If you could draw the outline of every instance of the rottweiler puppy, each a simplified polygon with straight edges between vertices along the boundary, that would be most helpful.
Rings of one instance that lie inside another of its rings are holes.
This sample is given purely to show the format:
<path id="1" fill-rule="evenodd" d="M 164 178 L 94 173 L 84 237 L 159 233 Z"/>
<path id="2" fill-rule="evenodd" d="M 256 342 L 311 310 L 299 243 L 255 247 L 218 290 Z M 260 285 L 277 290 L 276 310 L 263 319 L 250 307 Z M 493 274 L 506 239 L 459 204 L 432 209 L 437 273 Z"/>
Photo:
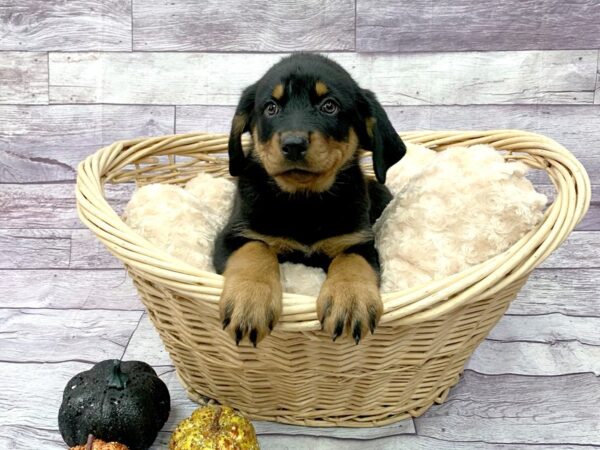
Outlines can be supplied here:
<path id="1" fill-rule="evenodd" d="M 282 292 L 279 263 L 289 261 L 323 268 L 328 274 L 317 300 L 317 312 L 323 328 L 334 340 L 342 334 L 350 334 L 357 344 L 369 330 L 373 332 L 384 309 L 379 292 L 380 264 L 374 241 L 372 226 L 392 197 L 384 185 L 387 169 L 405 156 L 405 147 L 373 93 L 360 87 L 339 64 L 321 55 L 299 53 L 285 58 L 270 68 L 260 80 L 243 91 L 232 122 L 228 149 L 230 175 L 237 177 L 237 191 L 231 216 L 215 243 L 213 266 L 226 277 L 220 303 L 221 322 L 238 344 L 246 336 L 255 345 L 273 330 L 282 310 Z M 376 181 L 366 179 L 359 164 L 362 149 L 371 150 Z M 242 148 L 241 137 L 244 132 L 251 132 L 253 146 L 246 155 Z"/>

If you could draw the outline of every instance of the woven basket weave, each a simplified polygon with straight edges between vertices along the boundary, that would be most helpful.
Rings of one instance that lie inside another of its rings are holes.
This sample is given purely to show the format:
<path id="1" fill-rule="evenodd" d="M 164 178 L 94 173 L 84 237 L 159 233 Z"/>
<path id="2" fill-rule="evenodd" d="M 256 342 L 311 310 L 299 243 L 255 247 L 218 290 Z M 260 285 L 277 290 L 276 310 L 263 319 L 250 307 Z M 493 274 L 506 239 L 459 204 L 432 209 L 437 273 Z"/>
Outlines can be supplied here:
<path id="1" fill-rule="evenodd" d="M 202 170 L 227 177 L 227 160 L 221 156 L 227 147 L 228 135 L 199 133 L 119 141 L 94 153 L 79 165 L 76 194 L 79 217 L 126 267 L 190 397 L 197 401 L 210 397 L 239 409 L 252 418 L 313 426 L 379 426 L 422 414 L 431 404 L 444 402 L 450 388 L 457 382 L 468 357 L 498 321 L 529 276 L 530 272 L 564 241 L 586 212 L 590 201 L 590 183 L 584 168 L 567 149 L 545 136 L 515 130 L 415 132 L 401 134 L 406 142 L 420 143 L 439 151 L 448 146 L 486 143 L 505 151 L 505 156 L 546 172 L 556 188 L 556 196 L 540 224 L 505 252 L 468 270 L 426 285 L 383 295 L 385 312 L 374 335 L 366 337 L 358 346 L 349 339 L 334 342 L 319 329 L 314 297 L 284 293 L 282 318 L 270 337 L 261 342 L 257 349 L 243 342 L 238 348 L 222 328 L 218 316 L 218 301 L 224 279 L 219 275 L 202 271 L 167 254 L 130 229 L 105 199 L 104 183 L 184 183 Z M 367 173 L 372 177 L 372 167 L 366 167 Z"/>

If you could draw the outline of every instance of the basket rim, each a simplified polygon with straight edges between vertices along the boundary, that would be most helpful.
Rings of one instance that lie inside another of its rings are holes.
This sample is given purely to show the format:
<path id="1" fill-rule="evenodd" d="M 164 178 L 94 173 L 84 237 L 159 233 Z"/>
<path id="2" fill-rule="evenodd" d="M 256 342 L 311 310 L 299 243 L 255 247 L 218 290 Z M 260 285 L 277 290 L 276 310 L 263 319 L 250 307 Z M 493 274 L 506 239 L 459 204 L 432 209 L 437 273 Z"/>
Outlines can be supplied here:
<path id="1" fill-rule="evenodd" d="M 384 313 L 380 323 L 393 322 L 401 326 L 433 319 L 452 311 L 482 296 L 489 296 L 523 279 L 563 242 L 589 209 L 591 194 L 590 180 L 585 169 L 572 153 L 552 139 L 542 135 L 526 131 L 501 129 L 477 131 L 418 131 L 398 133 L 405 142 L 425 145 L 438 151 L 455 145 L 468 146 L 484 143 L 507 152 L 511 158 L 520 159 L 531 167 L 546 171 L 556 189 L 556 197 L 548 207 L 541 222 L 504 252 L 488 260 L 457 273 L 426 284 L 399 291 L 383 293 Z M 186 153 L 225 150 L 229 134 L 196 132 L 117 141 L 93 153 L 79 164 L 77 173 L 76 196 L 77 211 L 81 220 L 106 246 L 111 253 L 118 258 L 131 270 L 142 273 L 145 278 L 165 285 L 181 294 L 211 303 L 217 309 L 224 276 L 198 269 L 171 255 L 132 230 L 112 208 L 105 199 L 104 184 L 111 181 L 111 174 L 130 164 L 158 153 L 185 149 Z M 282 314 L 277 329 L 291 331 L 310 331 L 319 329 L 314 296 L 284 293 Z"/>

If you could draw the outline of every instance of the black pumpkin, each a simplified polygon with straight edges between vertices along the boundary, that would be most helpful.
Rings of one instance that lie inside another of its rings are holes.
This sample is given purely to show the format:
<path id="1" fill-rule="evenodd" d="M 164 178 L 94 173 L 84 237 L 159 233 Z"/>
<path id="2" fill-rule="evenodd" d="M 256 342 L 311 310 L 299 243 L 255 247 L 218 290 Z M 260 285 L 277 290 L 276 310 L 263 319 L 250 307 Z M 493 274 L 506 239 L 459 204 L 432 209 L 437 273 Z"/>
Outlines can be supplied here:
<path id="1" fill-rule="evenodd" d="M 79 373 L 71 379 L 65 388 L 58 418 L 60 432 L 66 443 L 70 446 L 85 444 L 90 433 L 105 441 L 115 441 L 126 445 L 132 450 L 146 450 L 151 446 L 160 430 L 168 418 L 170 410 L 170 397 L 167 387 L 148 364 L 138 361 L 105 360 L 97 364 L 89 370 Z"/>

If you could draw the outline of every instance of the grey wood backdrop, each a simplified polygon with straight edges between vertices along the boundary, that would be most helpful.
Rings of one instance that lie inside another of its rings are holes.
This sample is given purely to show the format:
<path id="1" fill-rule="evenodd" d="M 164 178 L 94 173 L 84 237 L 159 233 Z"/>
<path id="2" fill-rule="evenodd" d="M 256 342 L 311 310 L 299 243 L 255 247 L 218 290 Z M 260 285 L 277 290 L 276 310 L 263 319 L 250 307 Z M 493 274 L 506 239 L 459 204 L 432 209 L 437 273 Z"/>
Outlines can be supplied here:
<path id="1" fill-rule="evenodd" d="M 472 357 L 462 379 L 443 405 L 433 407 L 421 417 L 383 428 L 360 430 L 299 428 L 266 423 L 256 423 L 263 449 L 397 449 L 584 449 L 600 447 L 600 285 L 600 216 L 598 198 L 600 179 L 600 87 L 598 69 L 600 42 L 600 0 L 435 0 L 307 0 L 303 1 L 191 0 L 0 0 L 0 449 L 63 449 L 55 418 L 64 385 L 73 374 L 104 358 L 138 358 L 152 363 L 171 389 L 174 410 L 154 448 L 166 448 L 170 430 L 193 409 L 176 380 L 173 368 L 118 261 L 111 257 L 79 222 L 74 207 L 73 187 L 77 162 L 101 146 L 121 138 L 192 131 L 227 131 L 238 94 L 284 54 L 299 50 L 324 52 L 344 64 L 362 85 L 376 91 L 398 130 L 516 128 L 545 133 L 567 146 L 584 162 L 594 185 L 592 210 L 564 246 L 539 268 L 506 315 Z M 109 189 L 109 198 L 122 207 L 132 190 L 121 186 Z M 532 176 L 540 190 L 552 195 L 552 189 L 543 177 Z"/>

